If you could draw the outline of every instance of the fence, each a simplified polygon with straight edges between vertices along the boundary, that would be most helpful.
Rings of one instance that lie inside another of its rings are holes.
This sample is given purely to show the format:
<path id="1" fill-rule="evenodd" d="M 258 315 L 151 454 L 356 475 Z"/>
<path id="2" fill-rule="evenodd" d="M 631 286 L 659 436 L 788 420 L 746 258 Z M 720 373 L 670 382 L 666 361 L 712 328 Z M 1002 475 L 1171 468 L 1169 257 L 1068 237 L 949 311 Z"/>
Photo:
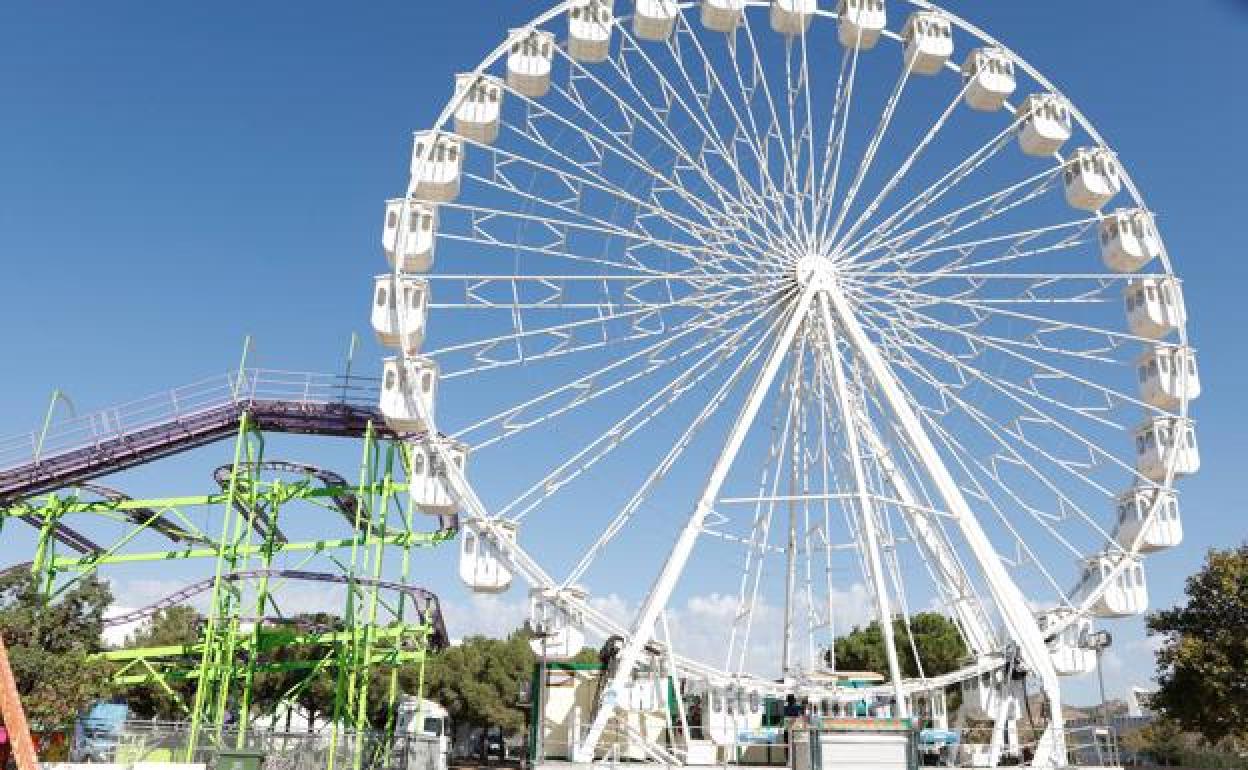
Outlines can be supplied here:
<path id="1" fill-rule="evenodd" d="M 357 755 L 361 770 L 447 770 L 438 738 L 424 735 L 395 735 L 388 738 L 381 732 L 341 731 L 335 737 L 329 732 L 290 732 L 250 729 L 245 734 L 241 748 L 264 755 L 264 770 L 320 770 L 331 767 L 351 770 L 356 767 Z M 189 725 L 181 723 L 135 721 L 125 723 L 113 741 L 103 744 L 97 739 L 87 752 L 76 746 L 72 758 L 81 761 L 104 762 L 127 766 L 140 762 L 184 762 L 191 733 Z M 213 728 L 202 728 L 191 761 L 214 769 L 219 752 L 238 748 L 238 731 L 226 728 L 219 737 Z"/>

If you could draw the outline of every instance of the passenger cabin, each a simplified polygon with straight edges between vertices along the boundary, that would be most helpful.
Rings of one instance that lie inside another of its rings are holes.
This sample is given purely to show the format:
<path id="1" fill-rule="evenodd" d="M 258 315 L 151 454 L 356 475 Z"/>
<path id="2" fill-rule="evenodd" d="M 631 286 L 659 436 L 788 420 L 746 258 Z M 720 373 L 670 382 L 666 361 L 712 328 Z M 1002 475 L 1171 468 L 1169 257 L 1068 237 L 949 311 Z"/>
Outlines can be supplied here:
<path id="1" fill-rule="evenodd" d="M 569 8 L 569 31 L 568 52 L 571 57 L 580 61 L 592 63 L 605 61 L 609 54 L 611 35 L 614 23 L 613 8 L 613 0 L 578 0 Z"/>
<path id="2" fill-rule="evenodd" d="M 429 131 L 415 133 L 411 169 L 411 181 L 409 187 L 409 194 L 421 200 L 442 203 L 453 201 L 459 195 L 463 156 L 462 142 L 459 138 L 452 135 Z"/>
<path id="3" fill-rule="evenodd" d="M 1009 97 L 1013 95 L 1017 87 L 1013 60 L 1005 51 L 998 48 L 976 48 L 970 52 L 962 66 L 962 75 L 966 84 L 965 93 L 965 100 L 968 106 L 975 110 L 990 112 L 1002 109 Z"/>
<path id="4" fill-rule="evenodd" d="M 551 81 L 555 41 L 553 32 L 528 28 L 511 30 L 509 34 L 510 45 L 507 61 L 507 84 L 513 89 L 523 95 L 532 98 L 540 98 L 548 93 Z"/>
<path id="5" fill-rule="evenodd" d="M 1085 567 L 1085 571 L 1076 595 L 1082 600 L 1086 600 L 1100 587 L 1105 586 L 1104 592 L 1088 606 L 1087 610 L 1101 618 L 1116 618 L 1134 616 L 1145 613 L 1148 608 L 1148 594 L 1143 565 L 1138 559 L 1120 554 L 1102 554 L 1092 558 Z M 1114 572 L 1124 559 L 1128 561 L 1115 576 Z"/>
<path id="6" fill-rule="evenodd" d="M 389 274 L 375 277 L 374 300 L 371 316 L 372 326 L 380 342 L 385 346 L 399 348 L 409 354 L 415 354 L 423 342 L 428 308 L 429 288 L 426 279 L 403 275 L 397 277 Z"/>
<path id="7" fill-rule="evenodd" d="M 1058 152 L 1073 135 L 1073 119 L 1069 105 L 1057 94 L 1034 94 L 1027 97 L 1018 112 L 1020 149 L 1027 155 L 1039 157 L 1050 156 Z"/>
<path id="8" fill-rule="evenodd" d="M 492 144 L 498 137 L 500 124 L 503 89 L 502 83 L 494 76 L 469 74 L 456 75 L 455 96 L 458 105 L 454 114 L 455 132 L 462 137 L 484 144 Z"/>
<path id="9" fill-rule="evenodd" d="M 877 44 L 882 31 L 886 28 L 887 16 L 885 0 L 840 0 L 837 10 L 838 22 L 838 36 L 840 44 L 847 48 L 856 48 L 860 50 L 869 50 Z"/>
<path id="10" fill-rule="evenodd" d="M 960 684 L 964 704 L 979 718 L 995 718 L 1000 708 L 1006 693 L 1007 682 L 1003 669 L 997 668 L 963 680 Z"/>
<path id="11" fill-rule="evenodd" d="M 784 35 L 803 35 L 810 25 L 817 7 L 817 0 L 771 0 L 770 9 L 770 23 L 773 30 Z"/>
<path id="12" fill-rule="evenodd" d="M 904 48 L 905 63 L 912 74 L 935 75 L 944 67 L 954 52 L 954 46 L 952 24 L 948 18 L 940 13 L 932 11 L 915 11 L 907 20 L 902 33 Z"/>
<path id="13" fill-rule="evenodd" d="M 1151 261 L 1161 255 L 1162 245 L 1156 230 L 1152 215 L 1144 209 L 1119 209 L 1100 220 L 1099 237 L 1104 264 L 1113 272 L 1126 273 L 1138 271 Z"/>
<path id="14" fill-rule="evenodd" d="M 464 475 L 468 448 L 463 442 L 448 438 L 438 438 L 436 446 L 428 443 L 410 445 L 410 467 L 408 471 L 409 494 L 413 505 L 426 514 L 439 516 L 455 513 L 459 508 L 453 485 L 448 476 L 448 462 L 454 465 L 460 475 Z"/>
<path id="15" fill-rule="evenodd" d="M 438 211 L 436 206 L 423 202 L 401 198 L 388 201 L 386 205 L 382 239 L 384 254 L 391 267 L 403 272 L 427 272 L 433 267 L 438 219 Z"/>
<path id="16" fill-rule="evenodd" d="M 530 614 L 531 624 L 536 634 L 530 641 L 530 648 L 539 659 L 564 659 L 574 657 L 584 646 L 585 638 L 583 617 L 579 607 L 569 604 L 559 597 L 556 589 L 538 589 L 530 591 Z M 579 586 L 571 586 L 563 591 L 571 599 L 579 603 L 586 598 L 587 592 Z"/>
<path id="17" fill-rule="evenodd" d="M 1092 632 L 1092 620 L 1084 615 L 1074 619 L 1059 632 L 1050 632 L 1066 618 L 1063 614 L 1056 611 L 1050 611 L 1040 614 L 1037 618 L 1040 629 L 1045 638 L 1049 649 L 1052 662 L 1059 676 L 1076 676 L 1092 672 L 1096 666 L 1096 651 L 1084 646 L 1087 638 Z"/>
<path id="18" fill-rule="evenodd" d="M 459 575 L 464 584 L 474 592 L 489 594 L 500 593 L 509 589 L 514 579 L 509 557 L 510 549 L 490 535 L 481 534 L 470 528 L 465 528 L 460 535 Z M 512 521 L 500 519 L 492 521 L 500 539 L 511 544 L 515 543 L 518 525 Z"/>
<path id="19" fill-rule="evenodd" d="M 1174 547 L 1182 543 L 1183 530 L 1177 497 L 1172 490 L 1150 487 L 1136 487 L 1119 497 L 1117 503 L 1117 523 L 1115 539 L 1124 548 L 1134 548 L 1136 539 L 1140 538 L 1139 551 L 1150 553 Z"/>
<path id="20" fill-rule="evenodd" d="M 414 433 L 428 430 L 426 415 L 433 416 L 438 375 L 437 363 L 430 359 L 418 355 L 405 358 L 389 357 L 384 360 L 382 384 L 379 407 L 387 425 L 397 433 Z"/>
<path id="21" fill-rule="evenodd" d="M 643 40 L 662 41 L 670 37 L 674 29 L 677 16 L 679 12 L 678 0 L 635 0 L 635 5 L 633 21 L 633 32 L 636 37 Z"/>
<path id="22" fill-rule="evenodd" d="M 1130 281 L 1124 289 L 1128 325 L 1133 334 L 1152 339 L 1160 339 L 1180 329 L 1186 323 L 1186 315 L 1180 284 L 1171 277 L 1143 278 Z"/>
<path id="23" fill-rule="evenodd" d="M 1063 170 L 1067 203 L 1080 210 L 1096 211 L 1104 207 L 1121 191 L 1122 183 L 1117 161 L 1112 152 L 1103 147 L 1077 149 L 1065 163 Z"/>
<path id="24" fill-rule="evenodd" d="M 701 0 L 701 22 L 708 29 L 719 32 L 731 32 L 735 30 L 741 19 L 744 10 L 745 0 Z"/>
<path id="25" fill-rule="evenodd" d="M 1202 391 L 1194 352 L 1188 347 L 1159 344 L 1151 347 L 1137 361 L 1137 370 L 1142 399 L 1157 407 L 1173 411 L 1183 403 L 1196 399 Z"/>
<path id="26" fill-rule="evenodd" d="M 1156 482 L 1163 482 L 1167 480 L 1168 471 L 1173 470 L 1175 477 L 1197 473 L 1201 464 L 1192 421 L 1186 418 L 1168 417 L 1154 417 L 1137 428 L 1135 436 L 1137 456 L 1137 469 L 1144 477 Z"/>

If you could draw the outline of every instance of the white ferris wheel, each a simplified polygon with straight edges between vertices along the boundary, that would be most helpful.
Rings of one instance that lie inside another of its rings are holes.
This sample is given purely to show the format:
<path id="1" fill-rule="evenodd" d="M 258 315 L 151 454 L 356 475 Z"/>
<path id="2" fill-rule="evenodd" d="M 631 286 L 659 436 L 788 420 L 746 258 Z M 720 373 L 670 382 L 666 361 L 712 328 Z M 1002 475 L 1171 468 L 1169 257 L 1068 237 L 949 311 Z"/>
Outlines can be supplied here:
<path id="1" fill-rule="evenodd" d="M 1187 405 L 1200 391 L 1181 289 L 1152 215 L 1121 162 L 1077 107 L 1017 54 L 969 23 L 923 0 L 842 0 L 835 9 L 807 0 L 567 0 L 508 33 L 478 66 L 464 71 L 433 128 L 416 133 L 407 195 L 387 202 L 383 238 L 392 271 L 376 279 L 372 324 L 388 347 L 381 407 L 391 427 L 410 436 L 412 504 L 431 514 L 462 513 L 460 576 L 476 592 L 506 591 L 518 574 L 529 586 L 546 657 L 574 654 L 589 633 L 623 638 L 610 678 L 575 753 L 588 759 L 639 670 L 655 654 L 730 705 L 734 697 L 799 688 L 834 708 L 838 691 L 824 649 L 852 623 L 838 597 L 851 585 L 865 586 L 867 618 L 894 618 L 932 607 L 954 620 L 971 654 L 964 668 L 941 677 L 903 675 L 892 622 L 881 623 L 889 666 L 875 692 L 890 714 L 941 716 L 944 687 L 955 684 L 994 721 L 993 762 L 1020 712 L 1020 679 L 1047 695 L 1053 720 L 1035 747 L 1035 764 L 1064 764 L 1060 677 L 1090 672 L 1097 659 L 1084 643 L 1096 619 L 1138 615 L 1148 607 L 1143 556 L 1176 545 L 1183 537 L 1174 482 L 1200 465 Z M 677 597 L 702 591 L 735 599 L 717 659 L 691 656 L 669 634 L 665 612 Z M 779 660 L 757 660 L 761 606 L 781 608 Z M 637 610 L 614 615 L 599 598 L 644 591 Z M 525 539 L 538 518 L 546 535 Z"/>

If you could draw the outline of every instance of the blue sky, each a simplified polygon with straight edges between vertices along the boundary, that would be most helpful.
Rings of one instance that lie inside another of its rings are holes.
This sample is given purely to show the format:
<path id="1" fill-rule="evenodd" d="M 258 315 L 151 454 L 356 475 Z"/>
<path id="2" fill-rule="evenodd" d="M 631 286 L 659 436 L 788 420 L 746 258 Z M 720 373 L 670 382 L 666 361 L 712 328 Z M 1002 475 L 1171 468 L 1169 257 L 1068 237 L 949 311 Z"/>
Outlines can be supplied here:
<path id="1" fill-rule="evenodd" d="M 380 1 L 348 6 L 329 2 L 107 3 L 7 2 L 0 16 L 0 257 L 5 265 L 0 307 L 6 374 L 0 404 L 0 435 L 37 425 L 53 387 L 63 388 L 83 411 L 232 369 L 244 335 L 254 335 L 257 364 L 293 370 L 339 370 L 352 332 L 367 333 L 366 302 L 371 276 L 381 268 L 376 241 L 382 201 L 404 187 L 410 131 L 430 123 L 449 95 L 453 73 L 471 68 L 505 31 L 532 16 L 534 3 L 464 0 L 452 4 Z M 1051 0 L 1042 4 L 977 1 L 949 5 L 1024 55 L 1081 106 L 1128 165 L 1160 219 L 1177 272 L 1186 280 L 1191 336 L 1200 351 L 1205 394 L 1196 407 L 1204 468 L 1183 486 L 1186 542 L 1149 562 L 1153 606 L 1172 604 L 1208 547 L 1236 545 L 1248 532 L 1236 487 L 1246 421 L 1239 397 L 1245 369 L 1241 331 L 1248 324 L 1247 275 L 1236 228 L 1243 220 L 1248 162 L 1241 146 L 1246 110 L 1234 89 L 1248 37 L 1248 2 L 1210 0 L 1176 4 Z M 1112 624 L 1125 649 L 1141 649 L 1139 622 Z M 1137 671 L 1109 670 L 1111 690 L 1141 679 Z M 0 563 L 25 558 L 7 531 Z M 621 593 L 633 600 L 650 578 Z M 1076 689 L 1087 700 L 1090 682 Z"/>

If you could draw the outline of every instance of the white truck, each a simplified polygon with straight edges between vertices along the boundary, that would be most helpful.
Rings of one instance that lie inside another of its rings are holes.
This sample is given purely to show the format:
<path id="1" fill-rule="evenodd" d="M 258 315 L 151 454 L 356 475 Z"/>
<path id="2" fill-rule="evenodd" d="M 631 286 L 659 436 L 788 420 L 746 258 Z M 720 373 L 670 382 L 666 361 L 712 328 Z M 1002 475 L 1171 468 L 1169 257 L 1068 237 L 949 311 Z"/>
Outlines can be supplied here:
<path id="1" fill-rule="evenodd" d="M 429 741 L 436 746 L 436 770 L 448 770 L 451 750 L 451 726 L 448 711 L 437 702 L 413 696 L 403 695 L 399 703 L 396 721 L 396 735 L 414 737 L 421 736 L 435 740 Z"/>

